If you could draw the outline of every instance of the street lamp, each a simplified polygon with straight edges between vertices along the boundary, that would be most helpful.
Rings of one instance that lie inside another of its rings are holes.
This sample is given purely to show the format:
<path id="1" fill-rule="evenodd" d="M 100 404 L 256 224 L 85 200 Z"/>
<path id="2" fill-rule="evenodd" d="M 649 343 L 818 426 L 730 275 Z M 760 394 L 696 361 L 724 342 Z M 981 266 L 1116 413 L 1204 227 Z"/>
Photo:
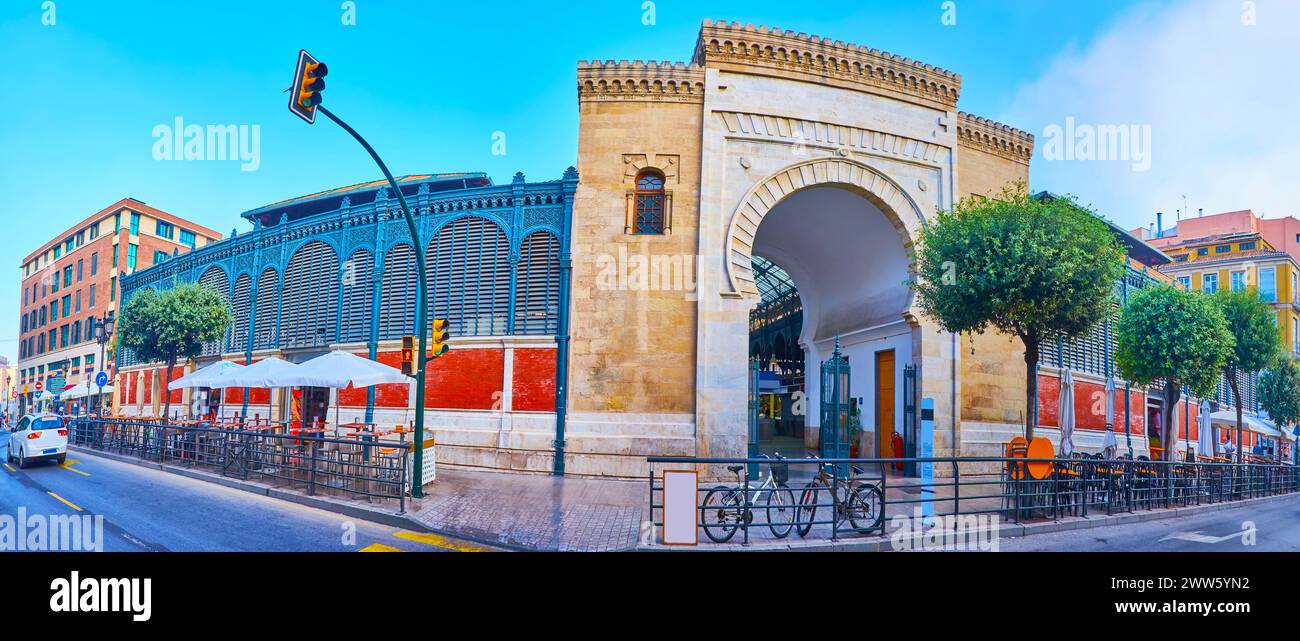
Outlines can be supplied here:
<path id="1" fill-rule="evenodd" d="M 106 345 L 112 337 L 115 327 L 115 321 L 114 312 L 110 310 L 107 315 L 96 323 L 95 330 L 95 340 L 101 346 L 100 371 L 107 372 L 106 354 Z M 95 409 L 102 413 L 102 386 L 97 385 L 98 391 L 97 397 L 95 403 Z"/>

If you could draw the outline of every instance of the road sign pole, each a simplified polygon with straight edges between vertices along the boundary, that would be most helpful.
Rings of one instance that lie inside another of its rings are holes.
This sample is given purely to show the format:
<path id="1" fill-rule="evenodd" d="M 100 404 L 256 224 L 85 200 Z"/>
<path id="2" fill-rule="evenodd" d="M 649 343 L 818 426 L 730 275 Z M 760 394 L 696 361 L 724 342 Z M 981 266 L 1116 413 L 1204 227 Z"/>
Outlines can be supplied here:
<path id="1" fill-rule="evenodd" d="M 412 476 L 411 497 L 423 498 L 422 481 L 424 447 L 425 387 L 427 343 L 429 336 L 426 259 L 417 226 L 400 189 L 386 165 L 367 141 L 352 128 L 322 105 L 316 105 L 316 109 L 342 128 L 361 144 L 380 168 L 396 195 L 413 241 L 417 267 L 417 307 L 415 332 L 418 337 L 418 349 L 415 361 L 416 386 L 415 419 L 413 443 L 415 449 Z"/>

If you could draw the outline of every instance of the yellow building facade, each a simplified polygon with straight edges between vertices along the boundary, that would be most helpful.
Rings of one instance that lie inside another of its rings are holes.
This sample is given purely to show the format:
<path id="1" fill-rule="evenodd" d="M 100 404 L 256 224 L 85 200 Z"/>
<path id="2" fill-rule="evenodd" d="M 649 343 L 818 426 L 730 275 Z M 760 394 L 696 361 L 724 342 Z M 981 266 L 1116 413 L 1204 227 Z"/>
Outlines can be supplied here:
<path id="1" fill-rule="evenodd" d="M 1256 288 L 1264 299 L 1272 303 L 1276 310 L 1278 330 L 1284 352 L 1300 355 L 1300 267 L 1287 252 L 1275 249 L 1260 233 L 1244 232 L 1192 239 L 1164 249 L 1174 261 L 1160 270 L 1186 289 L 1208 293 L 1224 289 L 1238 290 Z"/>

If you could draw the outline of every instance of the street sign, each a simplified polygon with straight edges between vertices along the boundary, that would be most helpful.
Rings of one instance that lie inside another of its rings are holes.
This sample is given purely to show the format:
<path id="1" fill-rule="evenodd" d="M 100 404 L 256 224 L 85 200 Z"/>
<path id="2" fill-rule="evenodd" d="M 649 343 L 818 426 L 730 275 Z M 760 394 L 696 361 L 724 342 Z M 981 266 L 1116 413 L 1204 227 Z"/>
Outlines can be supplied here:
<path id="1" fill-rule="evenodd" d="M 96 374 L 95 381 L 96 386 L 102 388 L 108 385 L 108 377 L 106 372 L 101 371 Z"/>
<path id="2" fill-rule="evenodd" d="M 35 391 L 39 394 L 43 389 L 43 382 L 39 381 L 38 380 L 35 384 Z"/>
<path id="3" fill-rule="evenodd" d="M 66 388 L 66 377 L 61 374 L 52 376 L 49 380 L 49 386 L 52 393 L 56 393 L 60 392 Z"/>
<path id="4" fill-rule="evenodd" d="M 38 400 L 42 398 L 43 393 L 42 391 L 38 389 L 34 394 L 34 398 Z"/>

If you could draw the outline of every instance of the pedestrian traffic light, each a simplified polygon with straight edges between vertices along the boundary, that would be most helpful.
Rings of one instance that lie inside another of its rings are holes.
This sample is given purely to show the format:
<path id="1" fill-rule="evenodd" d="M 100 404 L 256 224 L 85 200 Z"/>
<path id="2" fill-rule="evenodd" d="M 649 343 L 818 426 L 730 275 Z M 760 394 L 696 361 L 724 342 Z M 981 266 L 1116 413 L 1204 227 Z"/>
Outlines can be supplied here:
<path id="1" fill-rule="evenodd" d="M 310 124 L 314 123 L 317 108 L 322 102 L 322 93 L 325 88 L 324 78 L 328 72 L 328 67 L 323 63 L 318 61 L 305 50 L 301 50 L 299 56 L 296 68 L 293 85 L 290 90 L 291 97 L 289 107 L 292 112 Z"/>
<path id="2" fill-rule="evenodd" d="M 430 360 L 435 359 L 445 354 L 449 351 L 449 347 L 446 343 L 448 336 L 449 322 L 445 319 L 433 319 L 431 330 Z"/>
<path id="3" fill-rule="evenodd" d="M 405 336 L 402 338 L 401 357 L 401 370 L 404 375 L 412 376 L 414 371 L 414 365 L 416 349 L 414 336 Z"/>

